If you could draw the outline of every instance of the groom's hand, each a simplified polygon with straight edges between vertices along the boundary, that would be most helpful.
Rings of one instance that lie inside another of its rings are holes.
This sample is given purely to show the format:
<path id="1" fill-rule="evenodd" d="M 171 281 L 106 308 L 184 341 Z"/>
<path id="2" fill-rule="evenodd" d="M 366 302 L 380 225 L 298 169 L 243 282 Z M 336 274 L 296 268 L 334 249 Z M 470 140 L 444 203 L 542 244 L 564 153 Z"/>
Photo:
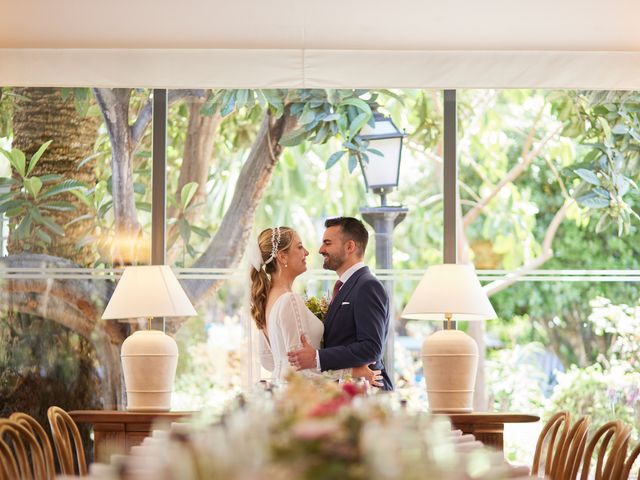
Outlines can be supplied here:
<path id="1" fill-rule="evenodd" d="M 316 351 L 314 347 L 309 344 L 304 334 L 300 336 L 303 347 L 299 350 L 292 351 L 288 352 L 288 358 L 290 365 L 294 367 L 298 370 L 302 370 L 316 368 Z"/>

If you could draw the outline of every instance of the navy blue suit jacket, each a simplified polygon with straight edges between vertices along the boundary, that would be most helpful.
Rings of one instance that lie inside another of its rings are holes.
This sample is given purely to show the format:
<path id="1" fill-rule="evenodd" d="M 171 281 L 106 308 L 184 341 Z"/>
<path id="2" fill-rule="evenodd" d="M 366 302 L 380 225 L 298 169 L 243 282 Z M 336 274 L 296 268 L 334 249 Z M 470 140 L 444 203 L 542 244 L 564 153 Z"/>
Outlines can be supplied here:
<path id="1" fill-rule="evenodd" d="M 325 320 L 324 339 L 324 348 L 319 350 L 319 359 L 322 370 L 333 370 L 357 367 L 367 364 L 375 364 L 372 369 L 382 370 L 384 390 L 393 390 L 393 385 L 384 368 L 382 357 L 389 327 L 389 298 L 382 283 L 371 273 L 368 267 L 363 267 L 352 274 L 332 301 Z"/>

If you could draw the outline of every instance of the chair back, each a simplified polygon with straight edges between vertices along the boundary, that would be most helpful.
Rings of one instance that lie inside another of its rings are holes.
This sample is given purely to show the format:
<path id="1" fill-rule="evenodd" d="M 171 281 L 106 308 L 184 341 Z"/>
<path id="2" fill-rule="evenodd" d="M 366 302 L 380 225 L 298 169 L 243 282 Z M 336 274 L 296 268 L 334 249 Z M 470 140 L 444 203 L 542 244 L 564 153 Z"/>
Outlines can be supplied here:
<path id="1" fill-rule="evenodd" d="M 560 468 L 560 462 L 561 452 L 568 435 L 569 431 L 570 414 L 567 412 L 558 412 L 549 419 L 543 428 L 539 436 L 536 446 L 531 472 L 531 476 L 536 476 L 540 473 L 540 469 L 542 457 L 546 444 L 546 454 L 544 458 L 544 474 L 554 479 L 554 475 Z"/>
<path id="2" fill-rule="evenodd" d="M 604 424 L 595 432 L 587 447 L 584 457 L 581 476 L 581 480 L 586 480 L 590 478 L 589 474 L 594 453 L 598 449 L 595 470 L 595 476 L 590 476 L 596 480 L 610 480 L 620 478 L 624 469 L 626 453 L 631 432 L 630 428 L 625 426 L 619 421 L 612 421 Z"/>
<path id="3" fill-rule="evenodd" d="M 47 471 L 47 480 L 54 479 L 56 474 L 55 469 L 55 462 L 52 447 L 48 435 L 40 423 L 33 417 L 25 413 L 19 412 L 15 412 L 8 418 L 11 420 L 29 430 L 35 437 L 38 441 L 43 451 L 45 464 Z"/>
<path id="4" fill-rule="evenodd" d="M 61 472 L 66 475 L 76 475 L 85 476 L 87 472 L 86 460 L 83 446 L 79 431 L 75 423 L 68 413 L 58 406 L 53 406 L 49 408 L 47 413 L 53 438 L 55 448 L 60 466 Z M 74 449 L 75 451 L 75 460 L 77 463 L 77 471 L 74 467 Z"/>
<path id="5" fill-rule="evenodd" d="M 24 480 L 35 480 L 48 479 L 43 452 L 38 441 L 32 433 L 26 428 L 8 419 L 0 419 L 0 442 L 3 446 L 0 450 L 0 454 L 3 458 L 2 462 L 4 474 L 9 478 Z"/>
<path id="6" fill-rule="evenodd" d="M 579 473 L 587 441 L 590 418 L 586 416 L 578 420 L 570 429 L 566 439 L 560 450 L 557 470 L 554 473 L 552 478 L 566 480 L 575 480 Z"/>
<path id="7" fill-rule="evenodd" d="M 636 460 L 640 454 L 640 442 L 631 452 L 627 458 L 624 464 L 622 472 L 620 478 L 622 480 L 628 480 L 631 474 L 631 470 Z M 640 470 L 639 470 L 636 478 L 640 478 Z"/>

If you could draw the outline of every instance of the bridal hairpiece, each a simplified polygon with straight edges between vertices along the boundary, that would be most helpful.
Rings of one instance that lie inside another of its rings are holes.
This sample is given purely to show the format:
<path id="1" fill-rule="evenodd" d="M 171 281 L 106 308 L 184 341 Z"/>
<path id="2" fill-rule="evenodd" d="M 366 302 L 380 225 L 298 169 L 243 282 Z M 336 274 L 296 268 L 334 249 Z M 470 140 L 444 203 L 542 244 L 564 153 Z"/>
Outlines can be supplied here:
<path id="1" fill-rule="evenodd" d="M 280 227 L 275 227 L 271 229 L 271 252 L 267 260 L 263 260 L 259 244 L 258 237 L 254 237 L 249 250 L 249 261 L 250 263 L 256 271 L 260 271 L 263 265 L 268 264 L 273 261 L 277 254 L 281 236 L 281 232 Z"/>

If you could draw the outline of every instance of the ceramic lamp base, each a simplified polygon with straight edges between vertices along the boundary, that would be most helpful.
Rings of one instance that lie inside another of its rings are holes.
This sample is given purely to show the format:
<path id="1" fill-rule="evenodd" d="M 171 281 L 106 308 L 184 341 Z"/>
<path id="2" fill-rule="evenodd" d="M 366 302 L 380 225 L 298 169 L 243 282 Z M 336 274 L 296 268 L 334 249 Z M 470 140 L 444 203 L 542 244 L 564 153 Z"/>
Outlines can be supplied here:
<path id="1" fill-rule="evenodd" d="M 422 348 L 423 369 L 426 382 L 430 410 L 435 413 L 469 413 L 473 411 L 473 399 L 478 360 L 478 348 L 476 342 L 467 334 L 458 330 L 442 330 L 434 333 L 425 339 Z"/>
<path id="2" fill-rule="evenodd" d="M 171 407 L 171 397 L 177 364 L 178 350 L 175 340 L 162 332 L 157 330 L 134 331 L 124 342 L 121 351 L 121 358 L 127 394 L 127 411 L 155 412 L 169 411 Z"/>

